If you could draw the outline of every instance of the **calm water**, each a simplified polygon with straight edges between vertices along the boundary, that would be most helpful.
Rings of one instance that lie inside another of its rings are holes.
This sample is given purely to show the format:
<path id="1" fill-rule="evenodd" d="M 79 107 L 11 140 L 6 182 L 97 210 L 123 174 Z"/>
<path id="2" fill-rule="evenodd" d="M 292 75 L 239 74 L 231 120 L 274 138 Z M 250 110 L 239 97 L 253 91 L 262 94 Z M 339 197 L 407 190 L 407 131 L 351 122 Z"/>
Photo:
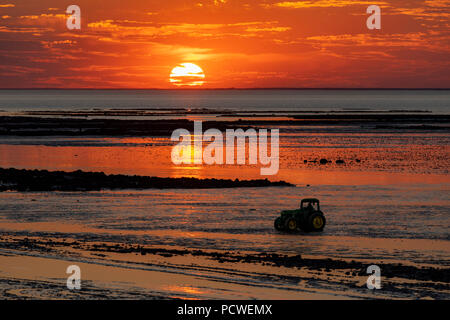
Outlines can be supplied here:
<path id="1" fill-rule="evenodd" d="M 84 239 L 92 237 L 134 243 L 181 246 L 208 249 L 244 250 L 249 247 L 259 252 L 284 252 L 348 258 L 387 259 L 420 263 L 448 264 L 449 254 L 448 237 L 450 200 L 449 195 L 449 133 L 384 133 L 358 134 L 290 132 L 282 135 L 280 142 L 280 172 L 269 179 L 281 179 L 297 184 L 296 188 L 275 188 L 223 190 L 163 190 L 74 193 L 49 192 L 39 193 L 0 193 L 0 230 L 24 230 L 39 235 L 43 232 L 64 233 Z M 240 166 L 174 166 L 169 158 L 172 145 L 167 138 L 39 137 L 5 137 L 0 140 L 0 167 L 6 167 L 96 171 L 178 177 L 189 176 L 200 178 L 261 178 L 258 167 Z M 280 210 L 297 207 L 301 198 L 316 197 L 320 199 L 329 222 L 324 234 L 299 237 L 279 234 L 273 230 L 273 220 Z M 332 164 L 303 163 L 305 159 L 319 159 L 323 157 L 332 160 Z M 345 159 L 345 165 L 335 164 L 336 159 Z"/>
<path id="2" fill-rule="evenodd" d="M 301 185 L 345 185 L 430 183 L 435 184 L 450 182 L 448 171 L 450 164 L 450 135 L 446 133 L 366 133 L 303 132 L 292 130 L 286 133 L 282 131 L 280 137 L 280 169 L 277 175 L 268 177 L 272 180 L 280 179 Z M 13 137 L 0 137 L 0 167 L 6 168 L 10 167 L 32 169 L 101 171 L 106 173 L 174 177 L 181 177 L 243 179 L 260 179 L 260 165 L 173 165 L 170 155 L 174 144 L 169 138 L 159 137 Z M 325 166 L 315 162 L 323 158 L 333 161 Z M 345 160 L 345 165 L 336 164 L 336 160 Z"/>
<path id="3" fill-rule="evenodd" d="M 321 186 L 306 188 L 278 188 L 235 190 L 231 189 L 199 190 L 170 190 L 81 192 L 0 193 L 0 231 L 26 231 L 29 236 L 49 234 L 85 239 L 157 245 L 182 246 L 191 248 L 254 251 L 327 256 L 337 258 L 378 259 L 449 265 L 448 213 L 450 206 L 448 195 L 449 185 L 418 185 L 377 186 Z M 322 234 L 290 235 L 275 232 L 272 222 L 280 210 L 298 207 L 301 197 L 319 196 L 327 219 L 327 227 Z"/>
<path id="4" fill-rule="evenodd" d="M 449 241 L 450 136 L 448 132 L 411 132 L 399 130 L 366 131 L 355 125 L 353 129 L 339 127 L 281 128 L 279 174 L 270 179 L 281 179 L 297 184 L 292 188 L 220 189 L 208 190 L 137 190 L 90 192 L 44 192 L 34 193 L 0 192 L 0 231 L 6 234 L 131 244 L 194 248 L 198 249 L 286 253 L 312 256 L 364 260 L 374 263 L 393 261 L 423 265 L 448 266 L 450 262 Z M 0 109 L 9 112 L 29 110 L 60 110 L 130 108 L 197 108 L 251 110 L 428 110 L 437 113 L 450 113 L 450 91 L 235 90 L 186 91 L 15 91 L 0 91 Z M 200 178 L 261 178 L 258 166 L 174 166 L 170 158 L 173 143 L 166 138 L 158 137 L 25 137 L 5 136 L 0 138 L 0 166 L 33 169 L 103 171 L 109 173 L 139 174 L 176 177 L 189 176 Z M 289 235 L 276 232 L 272 222 L 282 209 L 295 209 L 304 197 L 318 197 L 327 218 L 326 230 L 320 234 Z M 150 277 L 149 291 L 157 289 L 171 296 L 175 289 L 157 285 L 155 280 L 162 277 L 142 273 L 136 283 Z M 222 297 L 239 276 L 224 274 L 226 286 L 219 294 L 197 293 L 193 296 Z M 33 280 L 37 271 L 51 269 L 50 260 L 46 260 L 32 271 Z M 193 282 L 178 281 L 184 286 L 198 288 L 200 280 L 197 273 Z M 19 261 L 19 267 L 13 270 L 12 276 L 20 279 L 23 262 Z M 334 161 L 324 166 L 310 161 L 322 158 Z M 127 273 L 122 276 L 123 281 L 132 282 L 134 276 Z M 169 284 L 176 283 L 173 273 L 168 273 Z M 245 292 L 237 297 L 247 298 L 256 296 Z M 101 274 L 115 279 L 113 275 L 102 270 Z M 127 264 L 143 257 L 132 256 Z M 335 164 L 338 159 L 345 160 L 345 165 Z M 286 290 L 286 296 L 292 298 L 292 290 Z M 231 293 L 243 292 L 239 286 Z M 299 275 L 300 270 L 292 270 L 292 275 Z M 303 289 L 304 285 L 297 285 L 294 290 Z"/>
<path id="5" fill-rule="evenodd" d="M 41 110 L 53 109 L 64 110 L 126 108 L 124 109 L 145 108 L 196 108 L 250 110 L 427 110 L 436 113 L 450 113 L 450 90 L 198 90 L 194 91 L 186 90 L 0 90 L 0 110 L 8 111 Z"/>

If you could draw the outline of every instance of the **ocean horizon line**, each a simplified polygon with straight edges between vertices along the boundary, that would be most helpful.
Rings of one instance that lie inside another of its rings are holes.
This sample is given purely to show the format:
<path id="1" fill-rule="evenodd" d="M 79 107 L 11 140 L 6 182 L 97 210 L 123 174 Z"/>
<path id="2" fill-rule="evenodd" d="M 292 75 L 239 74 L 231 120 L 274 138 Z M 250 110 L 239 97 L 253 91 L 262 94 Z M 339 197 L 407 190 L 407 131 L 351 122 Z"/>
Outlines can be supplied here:
<path id="1" fill-rule="evenodd" d="M 78 90 L 93 91 L 216 91 L 237 91 L 276 90 L 299 90 L 297 91 L 316 90 L 318 91 L 323 90 L 356 91 L 408 91 L 412 90 L 421 91 L 434 91 L 439 90 L 443 91 L 450 90 L 450 88 L 341 88 L 337 87 L 335 88 L 331 87 L 321 88 L 313 87 L 309 88 L 299 87 L 266 87 L 244 88 L 236 88 L 232 87 L 228 88 L 85 88 L 81 87 L 79 88 L 0 88 L 1 91 L 14 90 L 32 90 L 41 91 L 49 90 L 74 91 Z"/>

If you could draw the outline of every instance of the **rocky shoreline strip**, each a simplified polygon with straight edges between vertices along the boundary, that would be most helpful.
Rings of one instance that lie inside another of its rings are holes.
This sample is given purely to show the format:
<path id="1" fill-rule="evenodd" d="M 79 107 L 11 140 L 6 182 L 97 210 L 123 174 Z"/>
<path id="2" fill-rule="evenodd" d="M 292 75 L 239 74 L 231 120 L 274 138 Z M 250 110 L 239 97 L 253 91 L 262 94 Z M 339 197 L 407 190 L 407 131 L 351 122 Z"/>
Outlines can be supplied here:
<path id="1" fill-rule="evenodd" d="M 293 187 L 294 185 L 284 181 L 280 181 L 272 182 L 267 179 L 251 180 L 212 179 L 182 178 L 168 178 L 141 176 L 115 175 L 107 175 L 102 172 L 84 172 L 80 170 L 72 172 L 55 171 L 51 172 L 46 170 L 22 170 L 11 168 L 8 169 L 0 168 L 0 191 L 96 191 L 105 190 L 142 189 L 200 189 L 223 188 L 278 187 Z"/>
<path id="2" fill-rule="evenodd" d="M 177 128 L 185 128 L 192 132 L 195 122 L 185 119 L 134 120 L 128 119 L 113 119 L 108 117 L 97 119 L 78 117 L 74 114 L 70 114 L 72 118 L 49 118 L 26 116 L 0 116 L 0 136 L 109 136 L 113 137 L 122 136 L 147 136 L 169 137 Z M 375 130 L 429 130 L 434 131 L 438 130 L 446 132 L 450 131 L 450 115 L 426 114 L 386 114 L 324 114 L 302 115 L 282 115 L 288 119 L 276 119 L 252 117 L 241 114 L 235 120 L 225 121 L 203 121 L 203 130 L 214 128 L 223 131 L 227 129 L 246 129 L 264 126 L 311 127 L 330 126 L 357 127 Z M 244 119 L 249 117 L 253 119 Z"/>

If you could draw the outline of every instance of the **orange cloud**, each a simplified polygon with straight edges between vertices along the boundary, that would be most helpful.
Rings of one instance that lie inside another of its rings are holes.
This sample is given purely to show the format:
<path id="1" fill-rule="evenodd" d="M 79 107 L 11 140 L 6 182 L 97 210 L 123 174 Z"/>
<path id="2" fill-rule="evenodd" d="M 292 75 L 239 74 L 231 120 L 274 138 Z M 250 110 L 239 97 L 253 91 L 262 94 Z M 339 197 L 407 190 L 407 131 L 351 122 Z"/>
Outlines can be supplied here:
<path id="1" fill-rule="evenodd" d="M 63 14 L 41 14 L 39 15 L 24 15 L 19 17 L 20 19 L 31 20 L 39 20 L 40 23 L 44 23 L 49 20 L 55 20 L 67 19 L 67 15 Z"/>
<path id="2" fill-rule="evenodd" d="M 101 21 L 88 23 L 89 28 L 96 32 L 102 31 L 110 34 L 108 38 L 111 42 L 115 38 L 119 38 L 123 39 L 134 35 L 133 41 L 137 41 L 136 36 L 159 37 L 178 35 L 183 34 L 188 36 L 201 38 L 208 37 L 239 36 L 244 37 L 253 36 L 255 32 L 282 32 L 290 30 L 290 27 L 285 27 L 275 26 L 279 23 L 275 21 L 263 22 L 257 22 L 225 23 L 220 24 L 214 23 L 193 24 L 191 23 L 169 24 L 162 25 L 143 21 L 117 20 L 105 20 Z M 148 39 L 143 39 L 143 41 L 148 41 Z"/>
<path id="3" fill-rule="evenodd" d="M 0 60 L 5 68 L 0 69 L 0 87 L 40 87 L 44 86 L 69 87 L 140 87 L 165 88 L 172 87 L 169 81 L 170 70 L 181 63 L 192 62 L 199 65 L 207 76 L 206 87 L 262 87 L 403 86 L 419 87 L 450 86 L 448 57 L 450 49 L 450 35 L 448 21 L 449 1 L 398 0 L 394 1 L 344 0 L 327 1 L 239 0 L 218 1 L 210 0 L 185 1 L 129 0 L 126 6 L 114 1 L 106 8 L 97 1 L 77 0 L 82 10 L 82 29 L 77 31 L 67 30 L 65 13 L 54 9 L 56 0 L 24 1 L 14 9 L 14 14 L 2 14 L 0 30 Z M 383 7 L 382 31 L 367 31 L 364 7 L 375 3 Z"/>
<path id="4" fill-rule="evenodd" d="M 375 4 L 378 5 L 389 5 L 385 2 L 381 1 L 361 1 L 339 0 L 322 0 L 318 1 L 288 1 L 275 3 L 271 5 L 264 5 L 270 7 L 276 6 L 274 7 L 290 8 L 294 9 L 307 8 L 314 8 L 343 7 L 358 5 L 367 5 L 367 6 Z"/>

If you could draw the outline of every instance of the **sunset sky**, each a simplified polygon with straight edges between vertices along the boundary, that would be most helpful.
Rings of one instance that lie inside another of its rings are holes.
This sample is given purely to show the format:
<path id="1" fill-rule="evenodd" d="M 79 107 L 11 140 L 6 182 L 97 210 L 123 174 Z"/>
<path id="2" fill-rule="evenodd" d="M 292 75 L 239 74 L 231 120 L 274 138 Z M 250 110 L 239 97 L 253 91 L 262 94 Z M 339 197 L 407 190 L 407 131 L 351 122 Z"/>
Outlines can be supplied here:
<path id="1" fill-rule="evenodd" d="M 374 1 L 320 0 L 316 1 L 248 0 L 104 0 L 39 0 L 0 0 L 0 88 L 175 88 L 170 79 L 171 71 L 182 63 L 194 63 L 203 69 L 205 77 L 202 88 L 335 87 L 440 87 L 450 88 L 450 1 L 439 0 L 427 1 L 410 0 Z M 382 9 L 382 30 L 369 30 L 366 26 L 366 7 L 377 3 Z M 66 26 L 66 8 L 73 4 L 80 6 L 82 21 L 81 30 L 68 30 Z"/>

